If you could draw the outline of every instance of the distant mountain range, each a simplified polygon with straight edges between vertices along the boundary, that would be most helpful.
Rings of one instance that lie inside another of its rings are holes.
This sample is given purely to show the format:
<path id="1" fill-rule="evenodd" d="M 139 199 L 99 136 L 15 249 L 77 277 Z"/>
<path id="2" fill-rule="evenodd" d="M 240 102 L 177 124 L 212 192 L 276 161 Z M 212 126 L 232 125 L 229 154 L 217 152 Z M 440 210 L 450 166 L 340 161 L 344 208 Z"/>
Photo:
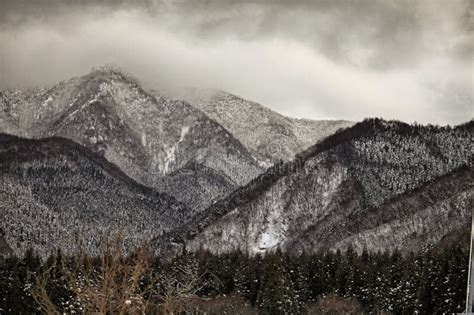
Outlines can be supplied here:
<path id="1" fill-rule="evenodd" d="M 221 91 L 190 89 L 182 89 L 171 93 L 172 97 L 185 100 L 194 107 L 199 109 L 212 119 L 216 121 L 232 133 L 251 153 L 262 164 L 267 167 L 280 160 L 285 161 L 293 159 L 295 155 L 299 153 L 340 129 L 352 126 L 353 122 L 338 120 L 322 120 L 316 121 L 305 119 L 297 119 L 283 116 L 255 102 L 249 101 L 232 94 Z"/>
<path id="2" fill-rule="evenodd" d="M 262 107 L 258 104 L 240 100 L 245 106 L 247 118 L 253 116 L 249 130 L 255 125 L 269 126 L 259 144 L 264 153 L 260 153 L 248 136 L 236 133 L 239 137 L 234 137 L 235 128 L 227 129 L 220 123 L 228 123 L 225 119 L 215 120 L 202 111 L 203 100 L 192 105 L 184 101 L 176 100 L 158 93 L 145 91 L 135 78 L 112 66 L 104 66 L 93 70 L 89 74 L 61 82 L 54 87 L 0 92 L 0 132 L 31 138 L 58 136 L 70 139 L 92 150 L 118 166 L 129 176 L 141 183 L 166 192 L 200 209 L 221 198 L 237 187 L 245 184 L 282 156 L 279 152 L 291 146 L 291 154 L 285 154 L 285 161 L 304 147 L 293 147 L 293 143 L 284 143 L 275 149 L 276 139 L 282 138 L 281 128 L 288 128 L 277 121 L 287 124 L 292 120 Z M 206 183 L 208 176 L 201 176 L 201 181 L 184 197 L 181 190 L 174 188 L 188 186 L 186 181 L 196 181 L 196 173 L 186 176 L 189 172 L 179 172 L 180 176 L 176 176 L 178 170 L 191 164 L 205 166 L 198 171 L 209 170 L 216 176 L 223 176 L 218 181 L 227 183 L 219 188 L 212 183 Z M 326 135 L 328 122 L 306 121 L 316 131 L 311 133 L 316 138 L 322 138 L 316 130 L 323 129 L 322 135 Z M 220 111 L 222 105 L 210 99 L 208 109 L 214 106 Z M 240 104 L 229 104 L 229 111 L 239 111 Z M 348 123 L 334 122 L 334 127 L 327 129 L 334 132 L 336 126 L 344 126 Z M 265 148 L 269 147 L 274 148 L 274 155 Z M 299 141 L 293 133 L 291 141 Z M 174 175 L 168 180 L 170 174 Z"/>
<path id="3" fill-rule="evenodd" d="M 276 165 L 244 187 L 239 189 L 194 218 L 180 229 L 168 235 L 169 241 L 184 244 L 189 251 L 201 248 L 220 253 L 238 250 L 251 253 L 257 253 L 278 247 L 296 253 L 329 249 L 344 249 L 350 244 L 360 252 L 364 247 L 371 251 L 399 248 L 403 250 L 418 250 L 435 244 L 447 235 L 469 222 L 474 184 L 472 170 L 474 146 L 473 122 L 455 128 L 412 126 L 402 123 L 371 119 L 357 124 L 331 136 L 300 154 L 292 161 Z"/>
<path id="4" fill-rule="evenodd" d="M 120 230 L 128 237 L 130 246 L 148 240 L 159 250 L 169 246 L 191 250 L 202 248 L 218 253 L 239 250 L 254 254 L 279 248 L 294 253 L 308 251 L 344 249 L 350 244 L 359 252 L 365 247 L 372 251 L 388 249 L 417 250 L 455 240 L 458 231 L 466 226 L 472 209 L 474 133 L 473 121 L 456 127 L 421 126 L 370 118 L 362 122 L 301 120 L 285 117 L 255 103 L 225 92 L 185 89 L 171 93 L 144 90 L 136 79 L 114 67 L 96 68 L 86 75 L 61 82 L 49 88 L 0 92 L 0 214 L 0 251 L 20 253 L 30 246 L 45 255 L 59 246 L 72 252 L 77 239 L 82 239 L 89 250 L 95 251 L 101 235 Z"/>

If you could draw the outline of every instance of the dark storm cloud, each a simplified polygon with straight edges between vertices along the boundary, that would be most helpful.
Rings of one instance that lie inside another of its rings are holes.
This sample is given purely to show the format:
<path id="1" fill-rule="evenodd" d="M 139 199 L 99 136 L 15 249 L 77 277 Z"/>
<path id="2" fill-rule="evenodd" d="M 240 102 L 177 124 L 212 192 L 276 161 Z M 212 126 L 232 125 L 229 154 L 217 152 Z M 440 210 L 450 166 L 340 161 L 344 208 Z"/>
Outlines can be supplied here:
<path id="1" fill-rule="evenodd" d="M 63 17 L 80 19 L 84 14 L 96 14 L 97 18 L 117 10 L 139 10 L 144 14 L 149 15 L 154 21 L 171 30 L 191 35 L 199 39 L 212 39 L 217 40 L 231 36 L 244 40 L 258 40 L 264 38 L 286 38 L 299 41 L 310 45 L 330 58 L 349 63 L 381 68 L 414 64 L 428 51 L 435 49 L 431 37 L 439 36 L 443 43 L 444 53 L 455 55 L 460 58 L 471 58 L 474 51 L 473 37 L 474 29 L 474 1 L 400 0 L 352 0 L 286 1 L 264 0 L 256 1 L 212 0 L 164 1 L 154 0 L 123 1 L 105 0 L 99 1 L 85 0 L 81 1 L 41 0 L 3 0 L 0 16 L 1 27 L 17 28 L 30 22 L 64 22 Z"/>
<path id="2" fill-rule="evenodd" d="M 198 37 L 217 38 L 236 36 L 244 40 L 258 40 L 262 38 L 286 38 L 299 41 L 310 45 L 330 58 L 354 64 L 362 63 L 367 66 L 382 68 L 400 65 L 413 65 L 426 53 L 439 47 L 433 47 L 432 36 L 444 41 L 442 49 L 448 54 L 458 54 L 467 58 L 472 57 L 473 47 L 474 1 L 400 0 L 331 0 L 309 1 L 216 1 L 199 0 L 176 2 L 174 6 L 159 6 L 153 11 L 159 19 L 160 10 L 170 15 L 187 16 L 187 22 L 177 19 L 173 27 L 195 33 Z"/>
<path id="3" fill-rule="evenodd" d="M 363 49 L 373 51 L 367 62 L 374 66 L 389 65 L 393 63 L 405 62 L 414 57 L 413 49 L 405 50 L 401 49 L 412 45 L 420 35 L 422 26 L 417 18 L 417 9 L 414 1 L 307 1 L 292 1 L 282 2 L 268 1 L 233 4 L 235 2 L 219 2 L 217 11 L 211 10 L 216 2 L 198 1 L 190 10 L 185 4 L 179 7 L 180 12 L 191 11 L 193 16 L 208 17 L 204 19 L 198 18 L 188 27 L 199 35 L 217 37 L 224 36 L 230 33 L 245 40 L 257 40 L 263 37 L 284 37 L 309 44 L 331 58 L 349 62 L 353 62 L 352 48 Z"/>
<path id="4" fill-rule="evenodd" d="M 33 85 L 53 82 L 86 71 L 91 66 L 103 63 L 117 63 L 155 87 L 170 84 L 199 86 L 225 89 L 259 101 L 285 114 L 299 117 L 360 119 L 366 116 L 375 116 L 442 123 L 460 122 L 472 118 L 472 59 L 474 51 L 474 1 L 464 0 L 395 0 L 243 1 L 220 0 L 158 1 L 119 1 L 1 0 L 0 5 L 0 69 L 4 75 L 0 79 L 0 86 Z"/>

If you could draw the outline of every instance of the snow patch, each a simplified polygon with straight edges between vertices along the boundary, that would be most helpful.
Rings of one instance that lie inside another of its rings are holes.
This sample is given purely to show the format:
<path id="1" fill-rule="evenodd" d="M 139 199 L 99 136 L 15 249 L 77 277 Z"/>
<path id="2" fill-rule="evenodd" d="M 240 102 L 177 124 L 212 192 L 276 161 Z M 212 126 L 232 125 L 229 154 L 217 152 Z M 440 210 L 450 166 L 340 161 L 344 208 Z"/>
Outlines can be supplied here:
<path id="1" fill-rule="evenodd" d="M 93 104 L 93 103 L 98 101 L 97 97 L 94 97 L 94 98 L 88 101 L 87 105 L 89 105 Z M 84 105 L 83 106 L 84 108 Z"/>
<path id="2" fill-rule="evenodd" d="M 179 142 L 182 142 L 183 141 L 185 136 L 189 133 L 190 127 L 191 126 L 183 126 L 181 129 L 181 133 L 180 137 Z"/>
<path id="3" fill-rule="evenodd" d="M 142 146 L 146 147 L 147 146 L 147 142 L 146 133 L 144 132 L 143 131 L 141 139 L 142 143 Z"/>
<path id="4" fill-rule="evenodd" d="M 165 155 L 163 169 L 163 174 L 168 174 L 170 170 L 170 164 L 174 162 L 175 162 L 176 158 L 175 153 L 176 148 L 176 144 L 165 150 Z"/>
<path id="5" fill-rule="evenodd" d="M 261 234 L 260 239 L 258 244 L 258 248 L 261 250 L 265 250 L 271 248 L 272 248 L 279 244 L 279 235 L 273 231 L 269 230 Z"/>
<path id="6" fill-rule="evenodd" d="M 190 129 L 190 126 L 184 126 L 181 128 L 181 132 L 179 140 L 173 145 L 169 147 L 165 148 L 165 154 L 163 166 L 162 171 L 163 174 L 167 174 L 171 171 L 170 166 L 176 160 L 176 156 L 175 152 L 179 144 L 183 141 L 185 137 L 188 133 Z"/>
<path id="7" fill-rule="evenodd" d="M 273 166 L 273 163 L 266 161 L 259 160 L 254 157 L 254 158 L 257 162 L 260 167 L 266 169 L 267 169 Z"/>
<path id="8" fill-rule="evenodd" d="M 42 104 L 42 107 L 46 107 L 53 99 L 50 95 Z"/>
<path id="9" fill-rule="evenodd" d="M 254 249 L 254 252 L 264 252 L 276 248 L 284 239 L 284 228 L 279 228 L 276 224 L 271 224 L 266 227 L 266 231 L 261 234 L 258 239 L 257 245 Z"/>

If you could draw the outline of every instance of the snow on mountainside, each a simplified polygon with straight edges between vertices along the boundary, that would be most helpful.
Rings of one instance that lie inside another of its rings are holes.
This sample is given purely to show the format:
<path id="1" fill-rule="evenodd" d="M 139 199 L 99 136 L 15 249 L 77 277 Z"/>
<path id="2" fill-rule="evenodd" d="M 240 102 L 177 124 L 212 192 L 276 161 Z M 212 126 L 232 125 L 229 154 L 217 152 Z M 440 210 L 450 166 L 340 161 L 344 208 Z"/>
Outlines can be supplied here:
<path id="1" fill-rule="evenodd" d="M 101 236 L 121 232 L 127 237 L 128 244 L 140 244 L 188 220 L 191 212 L 173 198 L 141 185 L 128 177 L 117 167 L 91 151 L 69 140 L 58 138 L 51 138 L 39 140 L 27 140 L 8 135 L 0 134 L 0 231 L 3 231 L 2 239 L 15 254 L 21 254 L 30 247 L 45 257 L 59 247 L 70 253 L 80 240 L 88 251 L 98 251 Z"/>
<path id="2" fill-rule="evenodd" d="M 144 91 L 135 79 L 113 67 L 101 67 L 84 76 L 64 81 L 48 89 L 38 89 L 0 92 L 0 131 L 32 138 L 40 138 L 50 136 L 60 136 L 70 139 L 87 147 L 117 165 L 128 175 L 143 184 L 158 188 L 163 187 L 176 187 L 176 177 L 172 185 L 163 182 L 166 175 L 180 169 L 191 162 L 201 164 L 228 178 L 237 185 L 243 185 L 263 171 L 245 147 L 224 128 L 201 112 L 182 101 L 176 101 L 160 95 L 152 95 Z M 201 190 L 208 205 L 223 194 L 220 190 L 215 191 L 208 187 Z M 182 190 L 173 191 L 167 190 L 170 194 L 178 196 Z M 186 185 L 187 180 L 181 175 L 182 185 Z"/>
<path id="3" fill-rule="evenodd" d="M 382 250 L 386 248 L 417 249 L 436 242 L 468 221 L 473 190 L 472 175 L 474 144 L 473 122 L 455 128 L 412 126 L 401 123 L 370 119 L 335 134 L 300 154 L 294 161 L 276 165 L 257 178 L 191 220 L 189 224 L 168 235 L 165 239 L 185 242 L 188 250 L 195 250 L 202 247 L 214 252 L 226 252 L 238 250 L 254 253 L 268 250 L 278 246 L 285 250 L 294 251 L 343 248 L 351 242 L 358 251 L 365 247 L 372 251 Z M 443 180 L 445 184 L 435 184 L 439 180 Z"/>
<path id="4" fill-rule="evenodd" d="M 473 184 L 474 121 L 456 127 L 412 126 L 400 122 L 369 119 L 354 125 L 350 122 L 298 120 L 282 116 L 258 104 L 224 92 L 198 91 L 173 98 L 153 91 L 147 92 L 130 76 L 113 67 L 101 67 L 84 76 L 70 79 L 48 88 L 0 92 L 0 131 L 35 139 L 28 140 L 6 135 L 0 135 L 0 249 L 20 253 L 32 245 L 43 255 L 56 246 L 71 250 L 76 234 L 90 241 L 86 247 L 95 251 L 101 232 L 123 229 L 133 244 L 153 237 L 158 246 L 179 242 L 189 250 L 204 248 L 218 253 L 240 250 L 252 253 L 264 252 L 278 247 L 291 252 L 344 248 L 350 243 L 360 252 L 364 246 L 373 251 L 388 249 L 417 250 L 436 243 L 466 225 L 472 203 Z"/>
<path id="5" fill-rule="evenodd" d="M 160 187 L 160 191 L 174 195 L 177 200 L 187 205 L 192 205 L 192 209 L 196 212 L 204 210 L 213 203 L 207 198 L 211 193 L 216 201 L 227 196 L 239 186 L 225 175 L 203 165 L 195 162 L 190 162 L 182 168 L 169 174 L 164 178 L 163 183 Z"/>
<path id="6" fill-rule="evenodd" d="M 328 248 L 345 250 L 350 245 L 355 249 L 360 252 L 366 247 L 372 250 L 385 248 L 392 249 L 398 248 L 405 252 L 411 251 L 416 252 L 428 245 L 437 245 L 445 236 L 462 231 L 470 221 L 473 204 L 474 180 L 474 172 L 467 167 L 462 167 L 446 175 L 431 181 L 416 190 L 391 199 L 378 207 L 359 212 L 352 213 L 346 218 L 341 211 L 335 215 L 341 215 L 340 225 L 323 223 L 312 227 L 291 241 L 287 247 L 297 252 L 313 250 L 323 244 Z"/>
<path id="7" fill-rule="evenodd" d="M 264 165 L 268 166 L 280 160 L 286 161 L 290 160 L 299 153 L 340 129 L 352 126 L 352 122 L 337 120 L 322 120 L 316 121 L 305 119 L 296 119 L 283 116 L 257 103 L 249 101 L 232 94 L 220 91 L 191 89 L 169 92 L 176 97 L 186 100 L 194 107 L 204 112 L 207 116 L 221 124 L 246 146 L 252 154 Z"/>

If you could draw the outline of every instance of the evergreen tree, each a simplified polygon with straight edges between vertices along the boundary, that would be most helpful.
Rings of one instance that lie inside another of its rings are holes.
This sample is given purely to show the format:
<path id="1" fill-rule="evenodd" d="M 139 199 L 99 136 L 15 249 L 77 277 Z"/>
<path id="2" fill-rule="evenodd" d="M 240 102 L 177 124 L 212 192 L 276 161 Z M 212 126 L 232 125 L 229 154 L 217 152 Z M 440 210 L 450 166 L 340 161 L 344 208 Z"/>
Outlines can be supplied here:
<path id="1" fill-rule="evenodd" d="M 310 299 L 311 295 L 310 282 L 310 265 L 312 261 L 311 257 L 304 252 L 300 256 L 295 258 L 293 262 L 292 270 L 294 270 L 292 280 L 296 285 L 297 290 L 298 298 L 302 303 L 306 303 Z"/>
<path id="2" fill-rule="evenodd" d="M 358 299 L 368 312 L 389 311 L 395 314 L 436 314 L 461 312 L 464 307 L 468 260 L 467 249 L 454 246 L 444 250 L 430 251 L 420 254 L 402 254 L 398 251 L 379 253 L 369 253 L 365 248 L 360 256 L 350 246 L 344 253 L 332 252 L 309 254 L 304 253 L 299 256 L 284 254 L 279 250 L 261 255 L 251 256 L 238 252 L 232 254 L 216 255 L 203 251 L 194 254 L 186 253 L 176 257 L 171 261 L 162 261 L 153 257 L 151 263 L 154 275 L 145 281 L 155 281 L 159 293 L 196 281 L 200 281 L 190 292 L 204 298 L 211 298 L 229 294 L 242 297 L 264 314 L 304 314 L 306 305 L 330 294 L 343 301 L 348 297 Z M 50 257 L 43 263 L 31 249 L 20 259 L 14 257 L 0 258 L 0 313 L 25 314 L 39 313 L 38 306 L 32 298 L 29 289 L 35 282 L 35 276 L 47 274 L 46 288 L 48 295 L 61 312 L 70 313 L 74 298 L 68 289 L 64 271 L 73 266 L 73 261 L 63 256 L 60 251 Z M 76 267 L 96 270 L 100 264 L 99 259 L 87 259 Z"/>
<path id="3" fill-rule="evenodd" d="M 421 274 L 421 270 L 418 266 L 418 261 L 416 256 L 412 253 L 410 253 L 401 261 L 402 267 L 401 274 L 402 272 L 402 286 L 400 292 L 400 300 L 398 306 L 397 306 L 400 312 L 406 314 L 411 314 L 415 312 L 416 308 L 417 294 L 417 290 L 419 282 L 419 274 Z"/>
<path id="4" fill-rule="evenodd" d="M 432 283 L 431 279 L 433 275 L 432 264 L 433 266 L 433 261 L 429 253 L 423 258 L 422 265 L 422 270 L 420 276 L 420 280 L 418 288 L 417 297 L 417 312 L 421 314 L 433 314 L 434 307 L 433 303 L 432 288 Z"/>
<path id="5" fill-rule="evenodd" d="M 53 303 L 59 307 L 62 311 L 67 312 L 69 307 L 73 307 L 73 299 L 72 292 L 68 288 L 67 280 L 66 280 L 64 272 L 64 268 L 67 268 L 67 263 L 61 251 L 58 248 L 56 255 L 52 257 L 50 265 L 46 270 L 49 274 L 47 285 L 47 289 L 50 298 Z"/>
<path id="6" fill-rule="evenodd" d="M 314 254 L 309 257 L 308 274 L 308 279 L 309 283 L 308 284 L 310 293 L 310 298 L 314 303 L 318 297 L 326 293 L 327 289 L 326 274 L 327 270 L 324 266 L 325 260 L 323 260 L 323 256 L 320 254 Z"/>
<path id="7" fill-rule="evenodd" d="M 263 269 L 258 298 L 257 301 L 258 306 L 262 314 L 298 314 L 298 306 L 296 302 L 294 286 L 284 265 L 284 260 L 283 255 L 279 249 L 274 253 L 268 253 L 263 259 Z"/>
<path id="8" fill-rule="evenodd" d="M 20 262 L 17 257 L 13 256 L 13 257 L 6 258 L 3 262 L 1 270 L 0 287 L 0 293 L 1 300 L 0 307 L 2 310 L 2 312 L 14 314 L 18 314 L 22 311 L 22 303 L 23 285 L 18 277 L 18 270 Z"/>
<path id="9" fill-rule="evenodd" d="M 233 277 L 235 293 L 246 298 L 251 301 L 252 304 L 255 304 L 258 293 L 260 271 L 259 273 L 260 260 L 259 256 L 251 258 L 246 254 L 242 254 L 240 258 L 236 262 L 234 277 Z"/>

